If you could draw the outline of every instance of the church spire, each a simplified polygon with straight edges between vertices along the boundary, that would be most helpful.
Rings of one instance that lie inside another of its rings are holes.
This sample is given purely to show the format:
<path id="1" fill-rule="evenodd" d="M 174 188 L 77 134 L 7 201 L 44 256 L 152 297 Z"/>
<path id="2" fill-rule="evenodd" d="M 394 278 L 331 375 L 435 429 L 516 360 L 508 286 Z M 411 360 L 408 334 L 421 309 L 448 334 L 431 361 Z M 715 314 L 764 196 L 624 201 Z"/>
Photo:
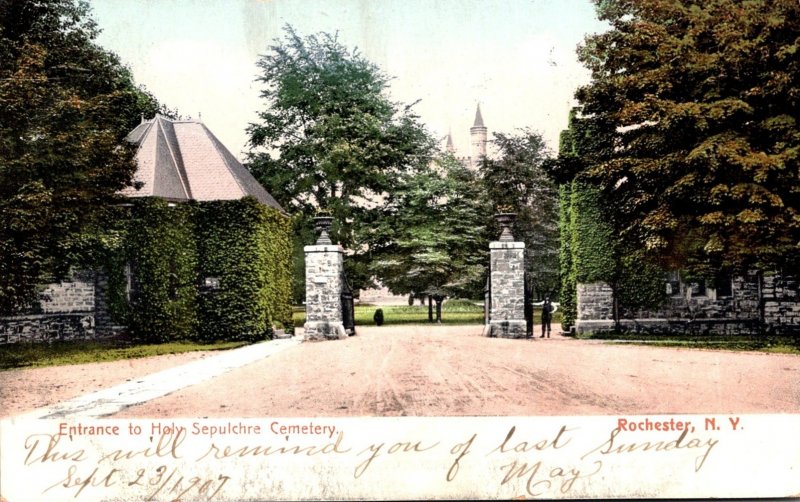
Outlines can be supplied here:
<path id="1" fill-rule="evenodd" d="M 451 132 L 449 129 L 446 139 L 446 151 L 450 153 L 454 153 L 456 151 L 455 150 L 452 138 Z"/>
<path id="2" fill-rule="evenodd" d="M 476 110 L 474 125 L 470 128 L 471 144 L 471 155 L 470 164 L 473 169 L 477 169 L 480 165 L 480 164 L 487 155 L 487 134 L 488 130 L 484 124 L 480 108 L 480 104 L 478 103 Z"/>
<path id="3" fill-rule="evenodd" d="M 483 119 L 481 114 L 480 105 L 478 102 L 477 106 L 474 124 L 473 123 L 473 127 L 484 127 Z"/>

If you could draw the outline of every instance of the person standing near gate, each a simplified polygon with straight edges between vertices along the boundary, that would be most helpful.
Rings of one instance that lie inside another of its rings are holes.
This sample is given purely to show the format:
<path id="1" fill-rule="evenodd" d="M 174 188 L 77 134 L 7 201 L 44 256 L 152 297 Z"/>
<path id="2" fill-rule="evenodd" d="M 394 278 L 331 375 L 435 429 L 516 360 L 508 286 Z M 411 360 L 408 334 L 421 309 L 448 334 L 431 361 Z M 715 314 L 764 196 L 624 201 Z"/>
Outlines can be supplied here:
<path id="1" fill-rule="evenodd" d="M 541 322 L 542 320 L 542 333 L 540 337 L 545 337 L 545 333 L 549 339 L 551 330 L 551 320 L 553 308 L 551 303 L 549 297 L 546 297 L 542 306 Z"/>

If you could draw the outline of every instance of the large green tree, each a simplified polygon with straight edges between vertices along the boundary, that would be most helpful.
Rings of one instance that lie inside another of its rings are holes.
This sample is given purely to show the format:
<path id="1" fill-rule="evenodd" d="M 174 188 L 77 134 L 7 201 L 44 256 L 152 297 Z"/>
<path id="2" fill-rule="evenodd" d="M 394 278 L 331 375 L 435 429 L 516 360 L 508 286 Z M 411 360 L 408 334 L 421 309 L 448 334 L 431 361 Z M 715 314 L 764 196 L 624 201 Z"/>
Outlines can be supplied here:
<path id="1" fill-rule="evenodd" d="M 466 168 L 456 159 L 449 155 L 438 159 L 429 169 L 406 175 L 388 197 L 386 214 L 373 229 L 371 254 L 373 261 L 372 271 L 395 294 L 411 294 L 430 297 L 437 301 L 439 313 L 441 302 L 445 297 L 459 297 L 472 298 L 480 296 L 485 282 L 488 257 L 487 221 L 490 210 L 485 193 L 475 173 Z"/>
<path id="2" fill-rule="evenodd" d="M 579 52 L 582 62 L 592 71 L 592 82 L 577 92 L 585 117 L 605 126 L 605 134 L 612 136 L 613 147 L 593 152 L 594 160 L 583 172 L 590 183 L 601 188 L 614 203 L 614 215 L 625 238 L 667 265 L 705 274 L 754 266 L 797 268 L 800 254 L 800 134 L 800 4 L 792 0 L 595 0 L 599 17 L 612 25 L 608 32 L 588 37 Z"/>
<path id="3" fill-rule="evenodd" d="M 558 256 L 559 237 L 558 232 L 558 199 L 557 186 L 543 168 L 548 158 L 548 151 L 540 134 L 527 128 L 513 134 L 495 133 L 493 142 L 498 152 L 497 159 L 485 159 L 480 168 L 484 186 L 491 204 L 496 208 L 504 206 L 518 213 L 514 233 L 516 238 L 524 241 L 526 245 L 526 269 L 530 283 L 537 297 L 542 297 L 558 292 L 559 277 Z"/>
<path id="4" fill-rule="evenodd" d="M 260 122 L 248 126 L 252 149 L 248 166 L 263 185 L 289 210 L 310 217 L 320 208 L 331 212 L 336 219 L 331 237 L 354 253 L 348 261 L 350 277 L 357 289 L 367 282 L 367 251 L 369 247 L 369 229 L 379 219 L 385 199 L 403 173 L 427 165 L 433 151 L 433 142 L 409 107 L 390 101 L 387 92 L 390 78 L 358 52 L 342 45 L 335 35 L 324 33 L 303 37 L 287 26 L 284 39 L 276 41 L 257 63 L 262 72 L 257 80 L 265 85 L 261 93 L 267 107 L 259 113 Z"/>
<path id="5" fill-rule="evenodd" d="M 36 298 L 36 283 L 63 277 L 71 266 L 91 261 L 116 192 L 130 183 L 135 168 L 133 150 L 122 141 L 126 133 L 139 121 L 141 114 L 151 115 L 160 107 L 151 95 L 135 86 L 130 73 L 114 55 L 94 44 L 99 30 L 90 17 L 88 3 L 74 0 L 2 0 L 0 4 L 0 313 L 10 313 L 26 307 Z"/>

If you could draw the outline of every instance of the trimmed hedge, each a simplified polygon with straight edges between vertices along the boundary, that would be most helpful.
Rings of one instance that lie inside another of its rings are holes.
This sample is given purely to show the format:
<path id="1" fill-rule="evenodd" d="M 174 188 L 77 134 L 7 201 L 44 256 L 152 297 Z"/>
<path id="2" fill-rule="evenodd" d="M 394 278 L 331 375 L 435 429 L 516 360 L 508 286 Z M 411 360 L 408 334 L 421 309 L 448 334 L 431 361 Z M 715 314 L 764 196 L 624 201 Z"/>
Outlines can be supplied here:
<path id="1" fill-rule="evenodd" d="M 171 205 L 157 198 L 136 199 L 128 220 L 106 253 L 105 267 L 109 278 L 108 304 L 115 320 L 127 326 L 130 334 L 137 340 L 156 342 L 190 339 L 215 340 L 257 340 L 270 338 L 273 326 L 291 329 L 291 292 L 292 284 L 290 219 L 273 208 L 265 207 L 252 198 L 230 201 L 219 201 Z M 219 289 L 213 290 L 201 287 L 206 277 L 219 278 Z M 126 264 L 130 264 L 133 280 L 131 297 L 127 295 Z"/>

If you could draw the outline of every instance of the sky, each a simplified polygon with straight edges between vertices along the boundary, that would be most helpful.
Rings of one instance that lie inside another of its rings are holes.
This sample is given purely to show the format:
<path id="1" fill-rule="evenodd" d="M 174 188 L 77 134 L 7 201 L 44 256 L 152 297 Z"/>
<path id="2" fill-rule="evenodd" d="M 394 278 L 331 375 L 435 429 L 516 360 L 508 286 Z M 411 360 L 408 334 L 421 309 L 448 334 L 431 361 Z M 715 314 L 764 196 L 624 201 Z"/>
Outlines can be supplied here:
<path id="1" fill-rule="evenodd" d="M 248 150 L 246 128 L 267 105 L 259 96 L 257 59 L 284 36 L 283 27 L 291 24 L 301 36 L 322 32 L 337 33 L 342 44 L 358 50 L 391 77 L 390 99 L 404 103 L 419 101 L 413 109 L 432 133 L 442 139 L 450 130 L 458 154 L 469 154 L 469 132 L 478 102 L 489 134 L 527 128 L 540 132 L 553 152 L 557 149 L 559 132 L 566 127 L 569 109 L 576 104 L 573 95 L 577 87 L 589 81 L 589 73 L 577 60 L 576 49 L 587 34 L 605 31 L 606 25 L 597 20 L 590 0 L 90 0 L 94 17 L 102 31 L 96 42 L 117 54 L 131 68 L 136 82 L 146 87 L 158 100 L 186 117 L 200 118 L 241 161 Z"/>

